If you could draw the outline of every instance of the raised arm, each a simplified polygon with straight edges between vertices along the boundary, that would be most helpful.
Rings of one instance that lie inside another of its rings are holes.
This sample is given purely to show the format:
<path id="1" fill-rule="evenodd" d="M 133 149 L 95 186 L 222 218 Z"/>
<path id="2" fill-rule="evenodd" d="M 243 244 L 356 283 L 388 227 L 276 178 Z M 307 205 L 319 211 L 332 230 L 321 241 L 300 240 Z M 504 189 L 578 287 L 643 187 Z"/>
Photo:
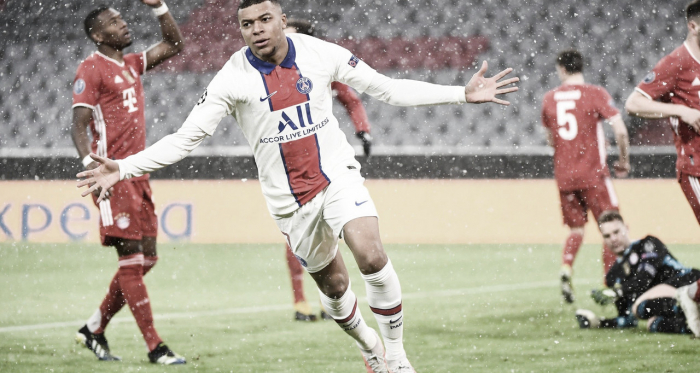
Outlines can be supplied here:
<path id="1" fill-rule="evenodd" d="M 624 122 L 622 119 L 621 115 L 617 115 L 609 119 L 611 124 L 619 151 L 619 158 L 614 165 L 615 175 L 620 178 L 624 178 L 628 176 L 630 169 L 629 146 L 630 148 L 628 131 Z"/>
<path id="2" fill-rule="evenodd" d="M 150 47 L 146 52 L 147 66 L 148 71 L 181 51 L 184 47 L 184 41 L 178 26 L 172 15 L 168 10 L 164 2 L 160 0 L 140 0 L 145 4 L 152 8 L 155 14 L 157 14 L 161 29 L 162 37 L 162 41 Z"/>
<path id="3" fill-rule="evenodd" d="M 672 117 L 678 117 L 684 122 L 689 124 L 696 132 L 700 132 L 700 111 L 683 105 L 660 102 L 653 100 L 636 90 L 629 97 L 626 102 L 625 107 L 626 111 L 631 115 L 650 119 Z"/>

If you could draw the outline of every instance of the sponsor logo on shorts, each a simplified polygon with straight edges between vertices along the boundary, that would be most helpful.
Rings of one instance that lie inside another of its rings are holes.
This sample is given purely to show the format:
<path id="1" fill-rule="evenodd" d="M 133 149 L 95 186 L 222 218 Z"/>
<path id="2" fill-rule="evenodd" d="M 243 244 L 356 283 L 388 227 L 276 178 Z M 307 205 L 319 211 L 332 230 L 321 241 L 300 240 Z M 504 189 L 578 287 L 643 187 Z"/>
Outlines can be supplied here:
<path id="1" fill-rule="evenodd" d="M 307 263 L 304 259 L 297 255 L 295 255 L 295 256 L 300 263 L 303 267 L 307 267 Z"/>
<path id="2" fill-rule="evenodd" d="M 123 230 L 129 227 L 130 225 L 130 218 L 128 213 L 119 213 L 115 218 L 115 220 L 117 227 Z"/>
<path id="3" fill-rule="evenodd" d="M 359 61 L 359 59 L 354 55 L 353 54 L 348 62 L 348 65 L 354 68 L 358 65 Z"/>
<path id="4" fill-rule="evenodd" d="M 355 205 L 358 206 L 360 206 L 369 201 L 367 200 L 360 202 L 355 201 Z"/>
<path id="5" fill-rule="evenodd" d="M 86 85 L 85 81 L 83 79 L 79 79 L 75 81 L 74 86 L 74 93 L 78 95 L 84 92 Z"/>
<path id="6" fill-rule="evenodd" d="M 302 94 L 308 94 L 313 88 L 313 84 L 311 80 L 307 77 L 301 77 L 296 83 L 296 87 L 298 91 Z"/>

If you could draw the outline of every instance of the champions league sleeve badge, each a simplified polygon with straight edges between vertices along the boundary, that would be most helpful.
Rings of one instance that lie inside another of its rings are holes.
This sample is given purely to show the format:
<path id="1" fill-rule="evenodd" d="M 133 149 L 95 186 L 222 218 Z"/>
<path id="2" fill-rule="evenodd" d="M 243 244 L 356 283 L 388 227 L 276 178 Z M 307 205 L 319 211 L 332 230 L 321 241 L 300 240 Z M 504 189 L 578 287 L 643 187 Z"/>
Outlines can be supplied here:
<path id="1" fill-rule="evenodd" d="M 200 104 L 204 103 L 207 97 L 207 89 L 205 89 L 205 90 L 201 96 L 200 97 L 196 105 L 200 105 Z"/>
<path id="2" fill-rule="evenodd" d="M 348 65 L 354 68 L 358 65 L 359 61 L 359 59 L 354 55 L 353 54 L 348 62 Z"/>
<path id="3" fill-rule="evenodd" d="M 296 89 L 302 94 L 307 94 L 311 91 L 313 87 L 313 83 L 312 82 L 309 78 L 305 77 L 301 77 L 296 83 Z"/>
<path id="4" fill-rule="evenodd" d="M 83 79 L 79 79 L 77 80 L 76 80 L 74 85 L 74 89 L 73 89 L 75 94 L 79 95 L 85 91 L 86 85 L 85 81 Z"/>

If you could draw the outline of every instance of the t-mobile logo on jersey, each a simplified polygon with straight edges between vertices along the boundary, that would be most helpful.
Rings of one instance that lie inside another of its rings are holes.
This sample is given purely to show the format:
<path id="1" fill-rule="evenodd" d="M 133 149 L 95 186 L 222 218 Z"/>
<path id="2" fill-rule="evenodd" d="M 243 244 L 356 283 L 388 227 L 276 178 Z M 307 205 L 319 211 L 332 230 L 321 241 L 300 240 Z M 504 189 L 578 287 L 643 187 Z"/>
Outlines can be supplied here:
<path id="1" fill-rule="evenodd" d="M 123 106 L 128 107 L 128 112 L 131 113 L 136 111 L 139 109 L 136 107 L 137 101 L 135 89 L 134 87 L 130 87 L 122 92 L 123 96 Z"/>

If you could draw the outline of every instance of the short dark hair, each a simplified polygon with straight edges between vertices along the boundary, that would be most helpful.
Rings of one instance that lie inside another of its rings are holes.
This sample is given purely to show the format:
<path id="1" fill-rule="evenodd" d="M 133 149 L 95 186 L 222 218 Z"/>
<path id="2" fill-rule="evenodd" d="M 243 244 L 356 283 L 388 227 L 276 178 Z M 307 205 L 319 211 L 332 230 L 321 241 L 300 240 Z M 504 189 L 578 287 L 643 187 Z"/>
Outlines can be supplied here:
<path id="1" fill-rule="evenodd" d="M 316 29 L 314 24 L 307 20 L 291 18 L 287 20 L 287 27 L 291 27 L 297 30 L 298 33 L 306 34 L 307 35 L 314 36 Z"/>
<path id="2" fill-rule="evenodd" d="M 690 22 L 691 18 L 697 17 L 700 13 L 700 0 L 697 0 L 690 3 L 686 6 L 686 20 Z"/>
<path id="3" fill-rule="evenodd" d="M 599 226 L 605 223 L 616 221 L 620 221 L 620 222 L 624 223 L 624 221 L 621 215 L 618 211 L 614 210 L 609 210 L 604 212 L 599 216 L 598 220 L 598 224 Z"/>
<path id="4" fill-rule="evenodd" d="M 242 0 L 239 4 L 237 10 L 244 9 L 253 5 L 259 4 L 263 3 L 267 1 L 271 2 L 271 3 L 279 5 L 281 8 L 281 4 L 279 0 Z"/>
<path id="5" fill-rule="evenodd" d="M 109 6 L 102 5 L 97 8 L 91 11 L 86 17 L 84 21 L 84 25 L 85 31 L 87 35 L 90 40 L 94 41 L 91 35 L 94 27 L 97 23 L 97 19 L 101 13 L 109 9 Z"/>
<path id="6" fill-rule="evenodd" d="M 579 51 L 571 49 L 573 50 L 566 50 L 559 53 L 557 57 L 557 64 L 565 69 L 567 73 L 571 74 L 583 72 L 583 57 Z"/>

